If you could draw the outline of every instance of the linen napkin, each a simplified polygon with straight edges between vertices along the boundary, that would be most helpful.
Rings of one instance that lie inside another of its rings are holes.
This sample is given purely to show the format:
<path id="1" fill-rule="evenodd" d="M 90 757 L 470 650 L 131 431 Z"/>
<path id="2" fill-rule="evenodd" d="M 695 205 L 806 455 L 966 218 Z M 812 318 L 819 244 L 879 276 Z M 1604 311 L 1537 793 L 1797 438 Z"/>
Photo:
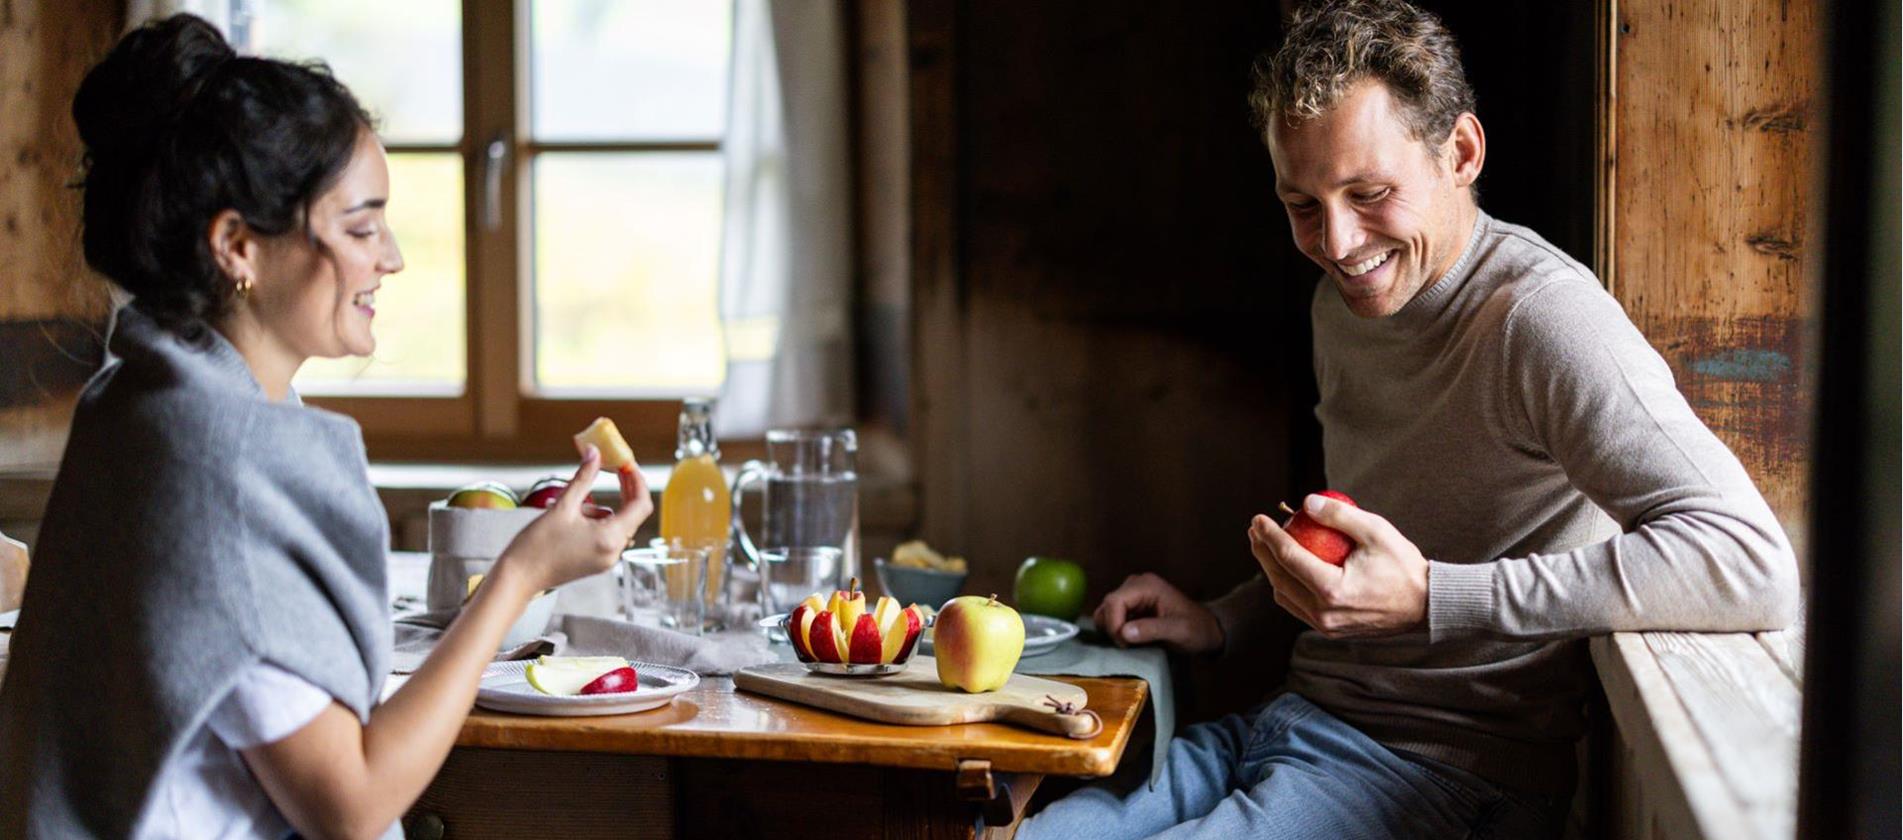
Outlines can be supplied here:
<path id="1" fill-rule="evenodd" d="M 562 655 L 615 655 L 634 660 L 689 669 L 703 676 L 726 675 L 742 668 L 774 661 L 775 657 L 762 633 L 753 629 L 718 631 L 699 636 L 602 617 L 585 615 L 558 615 L 551 626 L 558 629 L 548 635 L 561 637 L 558 652 Z"/>
<path id="2" fill-rule="evenodd" d="M 559 613 L 541 636 L 521 646 L 497 652 L 496 661 L 528 659 L 543 655 L 615 655 L 634 660 L 688 669 L 704 676 L 728 674 L 745 667 L 775 660 L 763 635 L 753 630 L 720 631 L 698 636 L 596 616 Z M 413 673 L 427 657 L 456 613 L 452 609 L 407 615 L 395 619 L 395 653 L 392 660 L 392 672 L 401 675 Z"/>

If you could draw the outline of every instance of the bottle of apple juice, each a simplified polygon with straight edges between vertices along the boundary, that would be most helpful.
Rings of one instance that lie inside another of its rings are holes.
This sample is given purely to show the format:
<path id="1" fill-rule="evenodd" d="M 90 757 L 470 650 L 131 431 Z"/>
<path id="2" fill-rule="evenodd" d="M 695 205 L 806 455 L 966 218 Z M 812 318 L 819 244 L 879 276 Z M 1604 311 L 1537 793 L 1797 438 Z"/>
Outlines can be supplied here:
<path id="1" fill-rule="evenodd" d="M 726 589 L 726 555 L 729 544 L 731 521 L 731 496 L 718 464 L 719 452 L 711 420 L 713 399 L 687 398 L 680 413 L 676 463 L 661 498 L 660 535 L 669 542 L 707 550 L 703 594 L 708 622 L 718 623 L 721 595 Z M 687 582 L 670 580 L 670 588 Z"/>

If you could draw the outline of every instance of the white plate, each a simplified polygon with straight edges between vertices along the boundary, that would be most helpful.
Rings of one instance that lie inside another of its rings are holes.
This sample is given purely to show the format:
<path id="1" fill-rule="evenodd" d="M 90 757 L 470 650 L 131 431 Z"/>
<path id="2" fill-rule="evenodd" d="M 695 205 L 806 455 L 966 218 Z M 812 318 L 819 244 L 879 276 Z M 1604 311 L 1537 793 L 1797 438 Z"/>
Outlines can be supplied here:
<path id="1" fill-rule="evenodd" d="M 1070 622 L 1038 615 L 1023 615 L 1022 619 L 1025 626 L 1026 638 L 1022 657 L 1031 657 L 1048 653 L 1062 643 L 1077 636 L 1080 628 Z M 919 641 L 920 652 L 929 655 L 933 654 L 933 635 L 929 630 Z"/>
<path id="2" fill-rule="evenodd" d="M 633 692 L 600 695 L 561 697 L 543 694 L 528 684 L 522 673 L 531 660 L 519 660 L 492 664 L 482 679 L 476 701 L 477 706 L 494 711 L 547 716 L 581 716 L 621 714 L 655 709 L 670 704 L 674 697 L 697 686 L 701 678 L 694 672 L 678 668 L 641 662 L 629 663 L 637 671 L 639 688 Z"/>

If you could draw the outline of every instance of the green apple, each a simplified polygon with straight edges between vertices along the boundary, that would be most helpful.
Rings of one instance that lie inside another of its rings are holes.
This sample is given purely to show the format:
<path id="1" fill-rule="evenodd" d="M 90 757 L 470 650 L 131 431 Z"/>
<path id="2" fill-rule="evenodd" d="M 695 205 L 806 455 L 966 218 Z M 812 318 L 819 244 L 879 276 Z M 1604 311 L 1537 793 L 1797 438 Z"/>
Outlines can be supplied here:
<path id="1" fill-rule="evenodd" d="M 451 494 L 447 501 L 447 506 L 462 508 L 511 509 L 518 507 L 518 500 L 514 492 L 502 484 L 491 481 L 484 481 L 464 486 Z"/>
<path id="2" fill-rule="evenodd" d="M 977 596 L 962 596 L 951 599 L 940 609 L 934 631 L 934 643 L 938 674 L 941 684 L 973 693 L 996 690 L 1007 682 L 1022 653 L 1025 636 L 1023 622 L 1017 611 L 998 601 L 994 595 L 989 598 Z"/>
<path id="3" fill-rule="evenodd" d="M 1018 609 L 1026 613 L 1041 615 L 1068 621 L 1074 620 L 1080 613 L 1084 605 L 1086 582 L 1085 572 L 1078 564 L 1066 559 L 1033 556 L 1023 561 L 1016 574 L 1014 590 L 1014 601 Z"/>

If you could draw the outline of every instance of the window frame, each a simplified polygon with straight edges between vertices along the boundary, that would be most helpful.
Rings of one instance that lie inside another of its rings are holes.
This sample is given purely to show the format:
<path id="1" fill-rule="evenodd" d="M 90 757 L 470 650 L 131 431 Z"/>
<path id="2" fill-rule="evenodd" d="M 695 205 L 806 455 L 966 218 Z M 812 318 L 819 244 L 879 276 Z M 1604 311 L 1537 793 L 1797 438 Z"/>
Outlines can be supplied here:
<path id="1" fill-rule="evenodd" d="M 676 443 L 680 399 L 540 397 L 534 394 L 532 355 L 533 159 L 541 153 L 720 152 L 725 137 L 706 140 L 551 142 L 531 139 L 530 88 L 531 71 L 530 4 L 527 0 L 463 0 L 461 8 L 463 131 L 458 143 L 387 143 L 389 155 L 456 152 L 462 161 L 465 280 L 465 385 L 459 396 L 309 396 L 308 404 L 350 415 L 362 426 L 368 452 L 374 460 L 523 462 L 572 459 L 571 435 L 599 416 L 613 417 L 639 459 L 669 462 Z M 494 227 L 484 224 L 488 146 L 499 139 L 504 145 Z M 764 448 L 759 441 L 723 441 L 723 448 L 741 457 Z"/>

